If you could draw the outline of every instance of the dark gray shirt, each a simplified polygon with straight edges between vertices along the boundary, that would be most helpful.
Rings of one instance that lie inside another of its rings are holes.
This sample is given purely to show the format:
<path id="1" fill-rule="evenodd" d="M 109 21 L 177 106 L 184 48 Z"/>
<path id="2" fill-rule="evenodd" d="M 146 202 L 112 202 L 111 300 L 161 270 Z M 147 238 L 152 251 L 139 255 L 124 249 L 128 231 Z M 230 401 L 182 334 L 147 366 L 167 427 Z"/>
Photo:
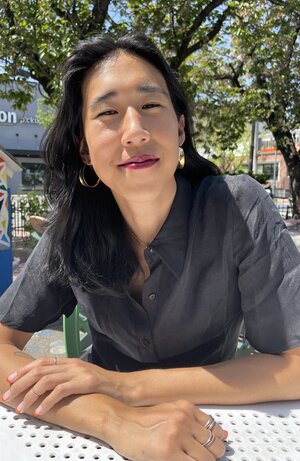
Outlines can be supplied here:
<path id="1" fill-rule="evenodd" d="M 62 287 L 57 283 L 49 283 L 43 270 L 48 238 L 47 232 L 38 244 L 17 280 L 13 283 L 0 300 L 0 322 L 19 330 L 33 332 L 41 329 L 58 318 L 62 314 L 70 314 L 77 302 L 83 307 L 88 318 L 93 340 L 92 361 L 109 369 L 132 370 L 154 367 L 194 366 L 224 361 L 234 356 L 242 319 L 245 321 L 246 335 L 252 346 L 260 352 L 276 354 L 300 345 L 300 256 L 272 200 L 259 184 L 246 175 L 236 176 L 207 177 L 195 187 L 181 177 L 177 176 L 177 192 L 169 215 L 158 235 L 144 252 L 151 273 L 144 285 L 141 305 L 127 293 L 123 297 L 111 296 L 74 286 Z"/>

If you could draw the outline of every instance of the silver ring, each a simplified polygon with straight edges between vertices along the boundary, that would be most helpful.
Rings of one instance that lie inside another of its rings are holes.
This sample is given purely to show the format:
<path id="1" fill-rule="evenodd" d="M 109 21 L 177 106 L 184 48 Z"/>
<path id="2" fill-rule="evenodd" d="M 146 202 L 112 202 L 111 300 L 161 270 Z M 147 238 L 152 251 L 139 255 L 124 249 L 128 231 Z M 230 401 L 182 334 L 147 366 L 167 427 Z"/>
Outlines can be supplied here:
<path id="1" fill-rule="evenodd" d="M 56 355 L 54 358 L 54 365 L 57 365 L 58 359 L 58 358 Z"/>
<path id="2" fill-rule="evenodd" d="M 202 446 L 207 448 L 208 447 L 213 444 L 215 440 L 215 436 L 213 432 L 209 431 L 210 433 L 209 437 L 205 443 L 203 444 L 202 445 Z"/>
<path id="3" fill-rule="evenodd" d="M 214 416 L 209 415 L 209 418 L 205 425 L 205 429 L 206 428 L 211 431 L 212 431 L 216 424 L 216 422 L 214 418 L 212 417 Z"/>
<path id="4" fill-rule="evenodd" d="M 37 397 L 41 397 L 41 395 L 40 395 L 34 391 L 33 387 L 31 390 Z"/>

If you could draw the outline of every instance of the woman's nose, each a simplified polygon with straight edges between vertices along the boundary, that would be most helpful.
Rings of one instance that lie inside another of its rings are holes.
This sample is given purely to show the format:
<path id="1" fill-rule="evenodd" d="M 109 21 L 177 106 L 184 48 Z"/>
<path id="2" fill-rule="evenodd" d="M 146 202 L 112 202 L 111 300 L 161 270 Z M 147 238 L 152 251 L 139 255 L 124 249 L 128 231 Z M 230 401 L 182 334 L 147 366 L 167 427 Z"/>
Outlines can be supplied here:
<path id="1" fill-rule="evenodd" d="M 142 118 L 138 111 L 136 111 L 133 107 L 128 108 L 124 117 L 123 126 L 122 140 L 122 144 L 127 147 L 131 145 L 134 146 L 146 143 L 150 140 L 150 133 L 143 126 L 142 122 Z"/>

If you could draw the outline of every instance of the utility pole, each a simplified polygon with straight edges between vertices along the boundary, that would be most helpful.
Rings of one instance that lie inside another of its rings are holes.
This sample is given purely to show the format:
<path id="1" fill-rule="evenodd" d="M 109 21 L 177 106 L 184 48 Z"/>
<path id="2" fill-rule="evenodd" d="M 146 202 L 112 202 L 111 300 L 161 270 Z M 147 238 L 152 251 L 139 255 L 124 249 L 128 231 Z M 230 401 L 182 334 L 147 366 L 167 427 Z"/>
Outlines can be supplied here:
<path id="1" fill-rule="evenodd" d="M 253 153 L 255 137 L 255 122 L 252 122 L 251 129 L 251 138 L 249 154 L 248 167 L 248 173 L 251 174 L 253 170 Z"/>
<path id="2" fill-rule="evenodd" d="M 275 157 L 273 167 L 273 173 L 272 190 L 272 194 L 274 198 L 276 194 L 276 189 L 277 171 L 277 146 L 275 152 Z"/>

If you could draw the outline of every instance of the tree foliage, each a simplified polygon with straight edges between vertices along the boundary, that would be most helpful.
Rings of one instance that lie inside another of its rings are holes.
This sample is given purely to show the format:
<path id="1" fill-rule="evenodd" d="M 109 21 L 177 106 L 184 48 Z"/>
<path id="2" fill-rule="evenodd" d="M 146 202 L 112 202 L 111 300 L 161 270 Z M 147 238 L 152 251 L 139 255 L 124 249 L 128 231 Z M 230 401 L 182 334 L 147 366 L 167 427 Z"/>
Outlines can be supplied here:
<path id="1" fill-rule="evenodd" d="M 60 92 L 60 67 L 72 47 L 81 39 L 106 30 L 106 26 L 109 22 L 108 9 L 111 0 L 96 0 L 92 1 L 50 0 L 0 0 L 0 27 L 1 31 L 0 52 L 4 72 L 0 74 L 0 82 L 4 86 L 4 90 L 0 90 L 0 96 L 12 101 L 15 107 L 23 109 L 32 97 L 31 91 L 27 78 L 37 80 L 44 91 L 45 98 L 50 104 L 55 106 L 59 98 Z M 13 87 L 9 84 L 14 81 Z"/>
<path id="2" fill-rule="evenodd" d="M 300 0 L 159 0 L 81 0 L 0 0 L 0 21 L 1 33 L 0 52 L 4 72 L 0 74 L 0 96 L 12 100 L 17 108 L 24 108 L 32 96 L 27 78 L 38 80 L 44 92 L 46 101 L 54 107 L 60 96 L 60 71 L 61 63 L 77 41 L 100 32 L 107 32 L 111 35 L 118 36 L 132 30 L 148 34 L 160 47 L 174 69 L 180 74 L 189 96 L 195 113 L 195 134 L 198 145 L 208 153 L 212 151 L 217 155 L 234 151 L 247 123 L 257 120 L 263 121 L 272 132 L 288 166 L 293 191 L 294 215 L 300 217 L 300 159 L 290 131 L 300 125 L 300 48 Z"/>
<path id="3" fill-rule="evenodd" d="M 300 217 L 300 158 L 291 132 L 300 125 L 300 0 L 273 1 L 262 0 L 258 2 L 242 2 L 239 11 L 230 18 L 227 42 L 219 36 L 211 53 L 199 57 L 199 71 L 193 68 L 194 78 L 200 87 L 202 81 L 200 104 L 200 124 L 204 114 L 209 123 L 205 127 L 205 136 L 210 139 L 217 135 L 220 144 L 227 148 L 235 143 L 246 122 L 263 121 L 274 136 L 278 148 L 283 154 L 291 180 L 294 217 Z"/>

